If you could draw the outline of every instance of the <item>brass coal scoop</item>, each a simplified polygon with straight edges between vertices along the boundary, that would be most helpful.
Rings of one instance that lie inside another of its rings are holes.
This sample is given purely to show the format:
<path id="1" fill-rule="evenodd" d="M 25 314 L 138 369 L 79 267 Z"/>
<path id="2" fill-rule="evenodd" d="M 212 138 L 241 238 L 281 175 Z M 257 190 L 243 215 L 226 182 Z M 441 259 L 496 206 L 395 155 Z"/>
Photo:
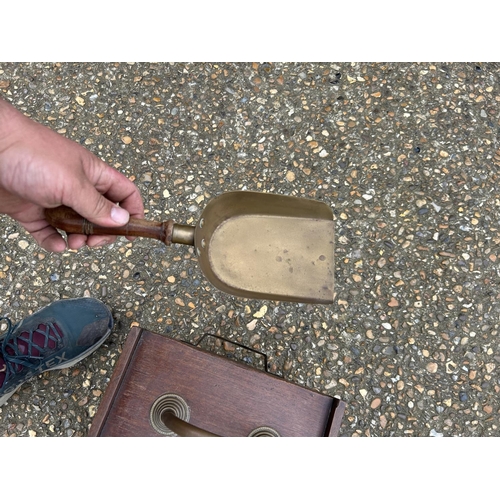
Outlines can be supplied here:
<path id="1" fill-rule="evenodd" d="M 249 191 L 235 191 L 222 194 L 209 202 L 196 226 L 177 224 L 172 221 L 158 222 L 132 218 L 127 225 L 116 228 L 108 228 L 94 225 L 67 207 L 60 207 L 45 210 L 46 218 L 51 225 L 68 233 L 137 236 L 157 239 L 168 245 L 172 243 L 194 245 L 203 272 L 208 281 L 221 290 L 232 295 L 257 299 L 277 300 L 313 303 L 332 303 L 334 284 L 334 230 L 333 213 L 329 206 L 316 200 Z"/>

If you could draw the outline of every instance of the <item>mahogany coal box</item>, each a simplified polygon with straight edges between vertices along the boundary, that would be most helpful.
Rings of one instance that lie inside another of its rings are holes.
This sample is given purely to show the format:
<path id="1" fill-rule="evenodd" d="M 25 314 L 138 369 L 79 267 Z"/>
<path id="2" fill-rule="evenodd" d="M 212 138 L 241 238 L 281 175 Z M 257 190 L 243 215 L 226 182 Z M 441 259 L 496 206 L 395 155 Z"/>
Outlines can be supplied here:
<path id="1" fill-rule="evenodd" d="M 338 435 L 346 404 L 340 400 L 297 385 L 269 373 L 194 346 L 135 326 L 130 330 L 123 350 L 89 432 L 89 436 L 201 436 L 205 435 L 230 436 L 334 437 Z"/>

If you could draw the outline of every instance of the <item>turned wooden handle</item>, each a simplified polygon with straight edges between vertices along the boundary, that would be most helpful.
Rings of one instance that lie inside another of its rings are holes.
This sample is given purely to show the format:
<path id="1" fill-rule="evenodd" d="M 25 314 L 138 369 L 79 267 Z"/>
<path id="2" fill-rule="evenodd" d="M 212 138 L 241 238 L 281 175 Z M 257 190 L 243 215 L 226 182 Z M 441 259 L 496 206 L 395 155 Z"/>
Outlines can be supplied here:
<path id="1" fill-rule="evenodd" d="M 54 227 L 64 231 L 69 234 L 102 235 L 118 235 L 132 237 L 143 237 L 157 239 L 169 246 L 172 242 L 172 235 L 174 224 L 172 220 L 161 222 L 150 221 L 142 219 L 131 218 L 128 224 L 118 227 L 106 227 L 93 224 L 70 208 L 65 206 L 61 206 L 54 208 L 45 210 L 45 216 L 47 221 Z"/>

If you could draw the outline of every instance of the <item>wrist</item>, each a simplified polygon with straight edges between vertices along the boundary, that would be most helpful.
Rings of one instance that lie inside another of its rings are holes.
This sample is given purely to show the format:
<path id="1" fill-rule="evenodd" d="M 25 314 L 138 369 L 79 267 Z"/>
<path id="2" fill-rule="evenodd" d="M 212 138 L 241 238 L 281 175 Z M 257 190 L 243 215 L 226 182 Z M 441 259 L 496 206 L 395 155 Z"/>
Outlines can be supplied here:
<path id="1" fill-rule="evenodd" d="M 19 118 L 20 112 L 16 110 L 17 109 L 1 97 L 0 98 L 0 154 L 6 149 L 11 141 L 12 136 L 14 131 L 17 127 L 17 123 Z"/>
<path id="2" fill-rule="evenodd" d="M 9 151 L 13 148 L 11 148 L 16 142 L 16 137 L 19 126 L 20 120 L 23 116 L 18 110 L 7 101 L 0 97 L 0 193 L 5 187 L 6 178 L 9 178 L 12 174 L 11 162 L 9 160 Z M 5 213 L 1 209 L 0 213 Z"/>

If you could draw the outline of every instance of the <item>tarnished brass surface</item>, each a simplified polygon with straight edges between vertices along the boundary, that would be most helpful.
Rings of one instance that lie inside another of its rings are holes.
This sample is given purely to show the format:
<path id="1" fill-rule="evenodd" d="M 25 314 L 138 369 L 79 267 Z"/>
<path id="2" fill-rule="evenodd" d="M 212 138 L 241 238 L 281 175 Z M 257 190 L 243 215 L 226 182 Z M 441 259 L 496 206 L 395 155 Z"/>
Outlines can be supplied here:
<path id="1" fill-rule="evenodd" d="M 313 200 L 253 192 L 230 192 L 220 196 L 208 204 L 195 231 L 195 243 L 201 267 L 208 280 L 227 293 L 243 297 L 318 303 L 332 303 L 334 284 L 334 230 L 333 213 L 326 204 Z"/>
<path id="2" fill-rule="evenodd" d="M 213 274 L 228 287 L 234 290 L 256 294 L 269 294 L 279 297 L 293 297 L 301 301 L 314 300 L 327 303 L 333 299 L 333 271 L 332 267 L 333 247 L 333 239 L 322 237 L 333 232 L 333 221 L 304 219 L 285 217 L 242 216 L 230 219 L 219 226 L 212 236 L 208 253 L 208 257 Z"/>
<path id="3" fill-rule="evenodd" d="M 167 410 L 162 413 L 161 418 L 165 426 L 177 435 L 181 437 L 219 437 L 217 435 L 195 426 L 183 420 L 178 417 L 171 411 Z"/>
<path id="4" fill-rule="evenodd" d="M 175 223 L 173 226 L 171 241 L 173 243 L 175 243 L 194 246 L 194 239 L 195 227 L 193 226 L 179 224 Z"/>

